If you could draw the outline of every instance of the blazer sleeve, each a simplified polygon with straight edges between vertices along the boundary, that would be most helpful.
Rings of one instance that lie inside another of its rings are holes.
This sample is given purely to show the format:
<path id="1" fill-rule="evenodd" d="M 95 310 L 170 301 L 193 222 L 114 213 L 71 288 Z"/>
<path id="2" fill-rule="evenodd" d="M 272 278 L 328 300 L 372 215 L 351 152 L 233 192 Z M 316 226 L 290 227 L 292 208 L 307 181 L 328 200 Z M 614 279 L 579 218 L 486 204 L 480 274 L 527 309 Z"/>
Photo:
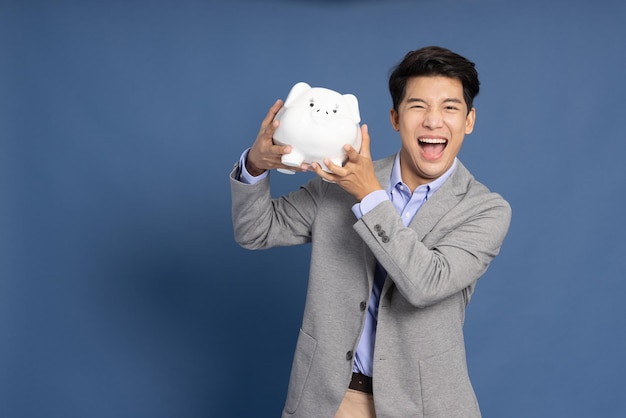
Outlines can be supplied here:
<path id="1" fill-rule="evenodd" d="M 246 184 L 236 179 L 239 168 L 237 163 L 230 175 L 230 181 L 232 205 L 232 220 L 235 240 L 238 244 L 247 249 L 264 249 L 279 246 L 295 245 L 310 242 L 311 238 L 311 228 L 319 196 L 323 191 L 323 185 L 316 186 L 314 181 L 287 195 L 275 199 L 271 198 L 269 176 L 255 184 Z"/>
<path id="2" fill-rule="evenodd" d="M 434 227 L 422 236 L 413 228 L 404 226 L 391 202 L 384 202 L 365 215 L 354 227 L 385 269 L 398 290 L 408 302 L 417 307 L 425 307 L 436 303 L 454 294 L 472 286 L 486 270 L 493 259 L 498 254 L 509 227 L 511 215 L 511 207 L 500 195 L 486 191 L 462 198 L 434 222 Z"/>

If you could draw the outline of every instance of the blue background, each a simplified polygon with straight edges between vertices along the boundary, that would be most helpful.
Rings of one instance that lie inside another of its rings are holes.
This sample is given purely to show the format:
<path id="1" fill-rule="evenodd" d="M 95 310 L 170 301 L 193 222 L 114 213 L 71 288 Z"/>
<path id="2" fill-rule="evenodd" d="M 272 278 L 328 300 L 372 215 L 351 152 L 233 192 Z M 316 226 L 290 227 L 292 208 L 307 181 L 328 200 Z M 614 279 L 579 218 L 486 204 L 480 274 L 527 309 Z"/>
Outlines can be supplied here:
<path id="1" fill-rule="evenodd" d="M 501 254 L 481 280 L 468 311 L 466 329 L 469 369 L 485 417 L 626 417 L 625 232 L 622 195 L 625 191 L 626 3 L 621 1 L 499 1 L 495 0 L 349 1 L 40 1 L 0 1 L 0 417 L 276 417 L 284 401 L 294 345 L 302 313 L 308 267 L 308 246 L 251 252 L 238 248 L 232 237 L 228 173 L 242 151 L 252 143 L 267 109 L 299 80 L 358 96 L 362 118 L 369 126 L 375 159 L 394 153 L 401 143 L 389 124 L 388 72 L 408 50 L 432 44 L 448 47 L 474 60 L 482 81 L 475 132 L 466 139 L 460 158 L 478 179 L 507 198 L 513 207 L 513 222 Z M 311 174 L 288 176 L 272 172 L 274 194 L 298 188 Z"/>

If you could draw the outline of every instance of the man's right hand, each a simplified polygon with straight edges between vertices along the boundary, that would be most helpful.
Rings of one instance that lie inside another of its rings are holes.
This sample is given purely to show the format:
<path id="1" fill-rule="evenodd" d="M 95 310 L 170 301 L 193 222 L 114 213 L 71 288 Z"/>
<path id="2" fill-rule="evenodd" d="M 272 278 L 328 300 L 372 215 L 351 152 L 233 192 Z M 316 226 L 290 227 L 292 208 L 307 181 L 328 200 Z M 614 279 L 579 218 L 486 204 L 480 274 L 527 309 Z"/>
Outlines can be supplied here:
<path id="1" fill-rule="evenodd" d="M 284 104 L 279 98 L 269 110 L 261 125 L 258 135 L 248 154 L 246 161 L 246 170 L 253 176 L 257 176 L 268 170 L 276 168 L 281 168 L 295 171 L 294 167 L 284 165 L 281 161 L 282 155 L 287 154 L 291 151 L 291 147 L 287 145 L 275 145 L 273 142 L 273 135 L 279 125 L 279 121 L 275 120 L 277 114 Z M 299 170 L 307 172 L 308 166 L 304 165 Z"/>

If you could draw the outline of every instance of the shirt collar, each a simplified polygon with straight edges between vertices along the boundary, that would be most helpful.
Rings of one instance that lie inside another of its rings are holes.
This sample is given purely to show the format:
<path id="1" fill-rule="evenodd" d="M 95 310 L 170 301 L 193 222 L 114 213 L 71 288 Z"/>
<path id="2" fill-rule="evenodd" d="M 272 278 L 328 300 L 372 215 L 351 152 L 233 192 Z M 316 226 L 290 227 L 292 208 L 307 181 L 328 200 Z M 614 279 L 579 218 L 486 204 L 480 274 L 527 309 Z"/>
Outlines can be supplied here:
<path id="1" fill-rule="evenodd" d="M 455 158 L 450 168 L 439 177 L 431 182 L 420 186 L 417 188 L 427 188 L 427 197 L 428 197 L 438 190 L 453 173 L 457 165 L 458 160 L 459 159 Z M 390 193 L 393 188 L 399 183 L 404 184 L 402 181 L 400 166 L 400 152 L 398 152 L 395 157 L 388 186 L 387 192 Z"/>

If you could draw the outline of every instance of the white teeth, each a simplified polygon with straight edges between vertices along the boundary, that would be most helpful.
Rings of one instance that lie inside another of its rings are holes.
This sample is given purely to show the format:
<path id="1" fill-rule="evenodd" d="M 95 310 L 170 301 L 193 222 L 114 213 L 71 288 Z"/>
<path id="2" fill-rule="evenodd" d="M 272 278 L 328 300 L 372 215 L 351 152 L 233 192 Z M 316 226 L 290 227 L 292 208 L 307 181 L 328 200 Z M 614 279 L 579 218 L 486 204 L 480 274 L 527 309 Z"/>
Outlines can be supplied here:
<path id="1" fill-rule="evenodd" d="M 432 138 L 421 138 L 420 137 L 419 142 L 422 142 L 434 144 L 442 144 L 447 142 L 448 141 L 444 139 Z"/>

